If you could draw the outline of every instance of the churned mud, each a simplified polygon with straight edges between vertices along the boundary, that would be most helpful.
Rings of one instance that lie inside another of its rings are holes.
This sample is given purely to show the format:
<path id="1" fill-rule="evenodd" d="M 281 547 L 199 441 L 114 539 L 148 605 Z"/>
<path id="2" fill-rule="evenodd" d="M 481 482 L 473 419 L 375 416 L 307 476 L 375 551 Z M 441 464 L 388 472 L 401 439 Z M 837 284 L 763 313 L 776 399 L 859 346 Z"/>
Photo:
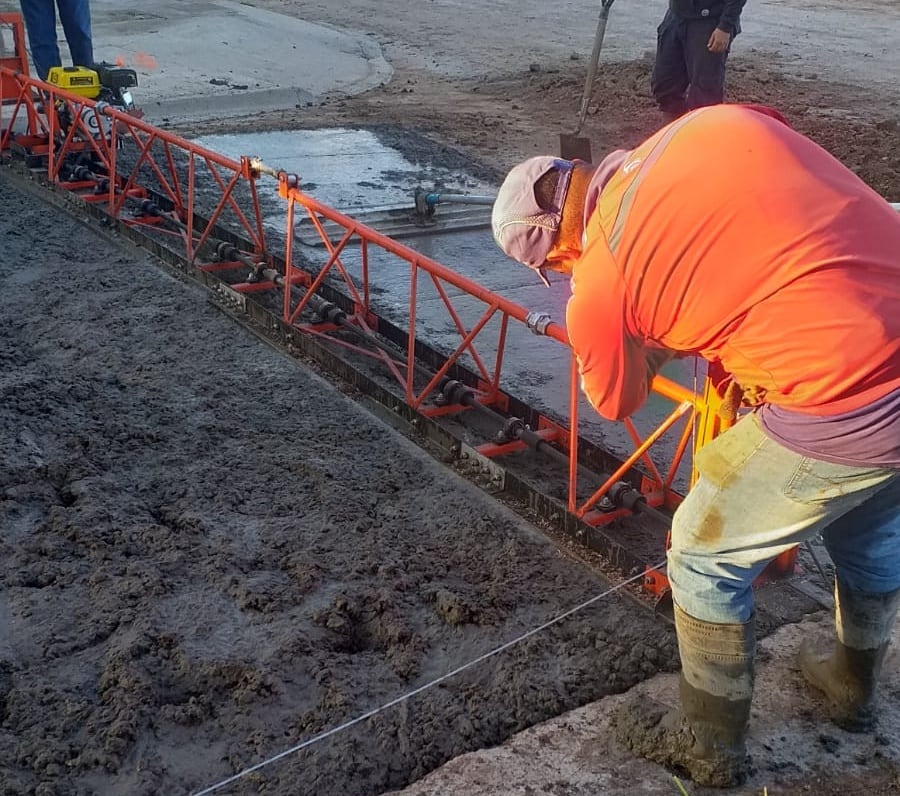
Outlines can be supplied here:
<path id="1" fill-rule="evenodd" d="M 224 317 L 199 290 L 160 270 L 140 252 L 109 241 L 31 196 L 0 173 L 0 202 L 17 210 L 1 217 L 3 309 L 0 326 L 0 794 L 178 794 L 198 790 L 412 691 L 604 591 L 608 584 L 559 553 L 545 538 L 353 403 L 303 365 L 272 350 Z M 404 786 L 457 754 L 498 743 L 520 729 L 674 666 L 672 632 L 616 593 L 502 653 L 252 775 L 231 792 L 373 794 Z"/>

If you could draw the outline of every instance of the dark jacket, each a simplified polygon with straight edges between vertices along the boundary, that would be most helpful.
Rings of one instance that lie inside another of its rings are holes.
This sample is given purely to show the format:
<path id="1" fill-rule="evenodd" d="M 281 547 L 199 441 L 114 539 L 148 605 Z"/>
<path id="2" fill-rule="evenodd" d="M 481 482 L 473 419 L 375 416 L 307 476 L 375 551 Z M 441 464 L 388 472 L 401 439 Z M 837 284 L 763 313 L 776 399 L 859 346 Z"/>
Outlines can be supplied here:
<path id="1" fill-rule="evenodd" d="M 672 13 L 683 19 L 711 19 L 718 20 L 717 28 L 736 36 L 740 31 L 740 14 L 747 0 L 669 0 L 669 8 Z"/>

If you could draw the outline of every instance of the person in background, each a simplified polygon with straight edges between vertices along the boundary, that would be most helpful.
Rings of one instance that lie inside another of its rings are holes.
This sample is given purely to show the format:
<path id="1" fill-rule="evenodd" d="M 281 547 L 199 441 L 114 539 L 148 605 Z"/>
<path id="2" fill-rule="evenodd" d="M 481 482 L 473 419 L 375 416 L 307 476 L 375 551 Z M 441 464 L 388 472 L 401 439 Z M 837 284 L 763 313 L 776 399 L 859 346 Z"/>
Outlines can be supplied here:
<path id="1" fill-rule="evenodd" d="M 73 65 L 93 67 L 93 54 L 89 0 L 19 0 L 27 33 L 32 57 L 38 78 L 45 80 L 51 68 L 62 64 L 56 33 L 56 9 L 58 9 Z"/>
<path id="2" fill-rule="evenodd" d="M 699 479 L 674 514 L 667 562 L 681 663 L 679 710 L 639 700 L 618 718 L 619 738 L 635 753 L 689 774 L 699 784 L 726 788 L 742 783 L 749 770 L 746 741 L 753 687 L 755 643 L 753 583 L 773 558 L 820 533 L 835 567 L 835 636 L 833 653 L 806 644 L 799 653 L 805 679 L 826 695 L 834 722 L 849 731 L 871 731 L 874 725 L 876 684 L 900 603 L 900 214 L 852 172 L 769 108 L 726 104 L 694 110 L 665 127 L 633 150 L 612 152 L 599 166 L 549 157 L 532 158 L 512 169 L 498 192 L 492 215 L 494 239 L 507 255 L 535 270 L 545 282 L 549 270 L 571 275 L 566 325 L 587 399 L 602 417 L 620 420 L 640 409 L 661 366 L 675 356 L 696 355 L 723 372 L 722 394 L 738 393 L 753 410 L 695 454 Z"/>
<path id="3" fill-rule="evenodd" d="M 657 52 L 651 79 L 651 91 L 661 110 L 673 120 L 688 110 L 721 103 L 724 97 L 725 67 L 731 44 L 740 31 L 740 15 L 746 0 L 669 0 L 669 6 L 665 16 L 657 31 Z"/>

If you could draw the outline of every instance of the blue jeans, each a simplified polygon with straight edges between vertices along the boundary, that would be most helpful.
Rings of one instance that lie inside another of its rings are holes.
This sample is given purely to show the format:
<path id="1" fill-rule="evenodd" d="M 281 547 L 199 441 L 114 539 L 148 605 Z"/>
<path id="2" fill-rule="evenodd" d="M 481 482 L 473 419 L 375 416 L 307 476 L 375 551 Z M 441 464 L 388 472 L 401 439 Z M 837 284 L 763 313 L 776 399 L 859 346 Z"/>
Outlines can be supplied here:
<path id="1" fill-rule="evenodd" d="M 89 0 L 56 0 L 54 5 L 54 0 L 20 0 L 23 17 L 28 35 L 32 57 L 38 78 L 45 79 L 51 67 L 63 65 L 57 43 L 55 5 L 58 7 L 60 20 L 63 27 L 73 64 L 79 66 L 93 66 L 93 56 Z"/>
<path id="2" fill-rule="evenodd" d="M 749 415 L 700 450 L 695 458 L 700 478 L 674 515 L 667 573 L 675 602 L 692 617 L 711 623 L 745 623 L 753 613 L 752 583 L 775 556 L 821 533 L 841 581 L 849 590 L 878 594 L 900 589 L 900 475 L 894 470 L 845 466 L 812 459 L 793 452 L 763 434 L 755 415 Z"/>

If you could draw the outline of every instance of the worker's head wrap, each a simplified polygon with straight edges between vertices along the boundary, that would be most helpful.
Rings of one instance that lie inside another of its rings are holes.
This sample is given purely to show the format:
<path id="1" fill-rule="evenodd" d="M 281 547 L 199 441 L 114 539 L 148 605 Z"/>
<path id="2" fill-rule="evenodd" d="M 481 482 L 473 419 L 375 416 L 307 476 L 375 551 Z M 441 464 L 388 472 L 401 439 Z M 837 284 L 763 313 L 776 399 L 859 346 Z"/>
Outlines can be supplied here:
<path id="1" fill-rule="evenodd" d="M 492 218 L 493 236 L 499 247 L 510 257 L 536 271 L 546 286 L 551 285 L 543 270 L 548 254 L 555 244 L 574 163 L 570 161 L 548 156 L 532 157 L 513 168 L 503 182 L 493 205 Z M 559 173 L 552 203 L 549 207 L 540 207 L 535 194 L 535 186 L 542 177 L 554 169 Z"/>

